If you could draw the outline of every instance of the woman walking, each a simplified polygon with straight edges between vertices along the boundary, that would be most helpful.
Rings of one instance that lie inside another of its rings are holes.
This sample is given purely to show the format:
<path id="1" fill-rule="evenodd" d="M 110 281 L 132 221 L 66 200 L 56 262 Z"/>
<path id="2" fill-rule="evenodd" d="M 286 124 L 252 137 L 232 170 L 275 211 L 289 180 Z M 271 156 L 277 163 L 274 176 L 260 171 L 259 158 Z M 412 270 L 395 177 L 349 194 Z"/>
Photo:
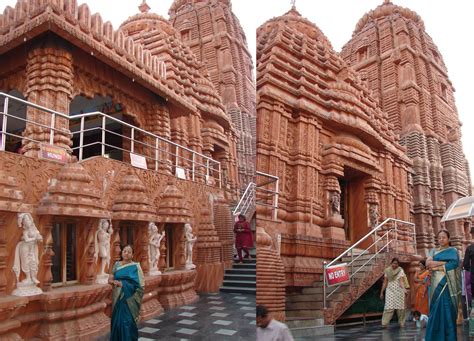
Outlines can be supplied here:
<path id="1" fill-rule="evenodd" d="M 235 223 L 234 227 L 235 239 L 235 245 L 240 263 L 243 263 L 242 250 L 246 253 L 246 257 L 250 260 L 251 256 L 248 249 L 253 247 L 253 243 L 252 232 L 249 224 L 246 220 L 245 215 L 241 214 L 238 217 L 239 220 Z"/>
<path id="2" fill-rule="evenodd" d="M 420 270 L 416 272 L 414 277 L 415 285 L 415 296 L 414 311 L 419 311 L 420 313 L 429 316 L 428 299 L 428 289 L 429 271 L 425 265 L 425 261 L 420 261 Z"/>
<path id="3" fill-rule="evenodd" d="M 133 255 L 133 250 L 131 246 L 127 245 L 122 250 L 122 261 L 116 262 L 113 268 L 113 278 L 109 279 L 109 283 L 114 285 L 113 294 L 111 326 L 111 331 L 110 340 L 115 341 L 127 341 L 138 340 L 138 331 L 137 324 L 139 316 L 141 304 L 144 292 L 144 276 L 140 264 L 132 261 Z"/>
<path id="4" fill-rule="evenodd" d="M 458 312 L 458 306 L 460 301 L 461 287 L 461 279 L 459 265 L 459 257 L 457 249 L 449 245 L 450 236 L 448 231 L 442 230 L 438 232 L 438 240 L 439 248 L 435 249 L 431 251 L 426 263 L 428 269 L 432 270 L 430 300 L 430 314 L 426 332 L 426 340 L 435 341 L 457 341 L 457 328 L 456 323 Z"/>
<path id="5" fill-rule="evenodd" d="M 385 304 L 382 319 L 382 326 L 387 327 L 391 320 L 395 311 L 397 312 L 398 320 L 400 327 L 404 327 L 405 323 L 405 298 L 406 292 L 404 279 L 405 275 L 403 269 L 399 266 L 399 262 L 397 258 L 393 258 L 390 266 L 385 269 L 383 287 L 379 298 L 384 299 L 384 289 L 385 291 Z"/>

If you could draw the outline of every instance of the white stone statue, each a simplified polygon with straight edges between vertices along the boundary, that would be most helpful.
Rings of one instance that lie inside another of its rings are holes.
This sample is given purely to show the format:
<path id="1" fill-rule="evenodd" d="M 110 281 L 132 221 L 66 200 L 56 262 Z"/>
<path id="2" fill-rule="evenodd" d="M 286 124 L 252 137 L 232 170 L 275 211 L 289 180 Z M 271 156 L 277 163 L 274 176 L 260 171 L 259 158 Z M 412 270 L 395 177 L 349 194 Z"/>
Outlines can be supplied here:
<path id="1" fill-rule="evenodd" d="M 15 251 L 15 255 L 13 269 L 16 275 L 17 283 L 16 289 L 12 293 L 13 295 L 20 296 L 29 296 L 43 293 L 42 290 L 36 286 L 40 283 L 37 278 L 37 274 L 39 269 L 38 242 L 42 242 L 43 238 L 35 225 L 32 217 L 30 213 L 18 213 L 18 217 L 17 222 L 19 227 L 23 228 L 21 240 L 16 246 Z M 25 278 L 20 283 L 20 275 L 21 271 L 25 274 Z"/>
<path id="2" fill-rule="evenodd" d="M 149 275 L 160 275 L 161 273 L 158 268 L 159 264 L 160 256 L 160 246 L 161 242 L 165 236 L 165 231 L 159 233 L 158 229 L 155 223 L 150 222 L 148 227 L 149 235 L 149 244 L 148 253 L 150 268 Z"/>
<path id="3" fill-rule="evenodd" d="M 185 269 L 191 270 L 196 268 L 192 261 L 193 246 L 197 239 L 197 237 L 193 235 L 192 230 L 192 228 L 190 224 L 185 224 L 184 226 L 185 238 L 185 252 L 186 260 Z"/>
<path id="4" fill-rule="evenodd" d="M 99 221 L 99 225 L 94 238 L 95 248 L 94 259 L 96 263 L 100 259 L 101 263 L 99 276 L 98 274 L 96 282 L 100 284 L 108 284 L 108 275 L 105 271 L 106 267 L 109 268 L 111 256 L 110 255 L 110 242 L 113 231 L 112 226 L 110 220 L 106 219 L 102 219 Z"/>

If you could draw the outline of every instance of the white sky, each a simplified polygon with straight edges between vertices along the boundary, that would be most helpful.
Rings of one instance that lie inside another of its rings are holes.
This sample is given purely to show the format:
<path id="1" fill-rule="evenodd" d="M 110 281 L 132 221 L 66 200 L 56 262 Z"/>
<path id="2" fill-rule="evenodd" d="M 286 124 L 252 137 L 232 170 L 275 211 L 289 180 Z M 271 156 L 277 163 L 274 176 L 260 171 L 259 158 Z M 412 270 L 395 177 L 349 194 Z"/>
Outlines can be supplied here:
<path id="1" fill-rule="evenodd" d="M 417 12 L 424 20 L 426 30 L 437 45 L 448 69 L 449 77 L 456 90 L 455 97 L 460 119 L 463 123 L 462 129 L 464 149 L 474 175 L 474 116 L 469 106 L 470 101 L 471 81 L 474 81 L 474 71 L 472 55 L 473 50 L 472 37 L 474 30 L 474 21 L 471 16 L 474 11 L 474 1 L 468 0 L 445 1 L 423 0 L 391 0 L 394 4 L 409 8 Z M 383 0 L 296 0 L 296 7 L 301 14 L 316 24 L 330 40 L 335 50 L 340 51 L 341 47 L 349 40 L 357 22 L 365 13 L 383 3 Z M 291 0 L 232 0 L 232 9 L 239 19 L 247 37 L 250 51 L 255 56 L 255 34 L 256 28 L 272 17 L 279 16 L 291 9 Z M 99 12 L 105 21 L 110 20 L 116 29 L 128 17 L 137 13 L 141 0 L 91 0 L 87 2 L 92 12 Z M 146 0 L 151 10 L 168 18 L 168 10 L 173 0 Z M 8 5 L 14 6 L 17 0 L 0 0 L 0 11 Z"/>

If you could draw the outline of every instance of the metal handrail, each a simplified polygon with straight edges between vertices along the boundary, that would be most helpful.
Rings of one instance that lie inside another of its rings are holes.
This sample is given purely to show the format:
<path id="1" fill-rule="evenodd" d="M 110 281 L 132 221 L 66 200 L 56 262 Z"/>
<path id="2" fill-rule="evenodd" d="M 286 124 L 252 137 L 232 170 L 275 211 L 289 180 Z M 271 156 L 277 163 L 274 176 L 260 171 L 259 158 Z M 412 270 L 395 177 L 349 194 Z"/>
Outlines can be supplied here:
<path id="1" fill-rule="evenodd" d="M 82 162 L 84 148 L 100 144 L 100 156 L 106 156 L 106 148 L 137 154 L 136 146 L 140 146 L 144 154 L 153 154 L 153 156 L 138 154 L 150 161 L 154 161 L 156 171 L 160 162 L 166 161 L 168 165 L 184 169 L 193 181 L 196 181 L 196 175 L 206 177 L 206 183 L 211 175 L 222 188 L 222 168 L 220 162 L 200 153 L 159 136 L 114 117 L 98 111 L 71 116 L 61 113 L 2 92 L 0 92 L 0 98 L 4 97 L 3 109 L 0 113 L 2 120 L 0 127 L 0 151 L 5 150 L 6 142 L 6 136 L 11 136 L 37 143 L 42 142 L 12 132 L 8 132 L 7 127 L 8 118 L 17 120 L 49 130 L 49 144 L 53 144 L 56 131 L 64 134 L 65 130 L 56 128 L 56 118 L 63 118 L 70 122 L 79 121 L 79 129 L 66 130 L 73 137 L 79 135 L 79 145 L 72 146 L 71 150 L 78 151 L 78 159 Z M 9 100 L 15 101 L 50 114 L 50 120 L 49 125 L 44 123 L 36 122 L 27 118 L 18 117 L 8 113 Z M 131 149 L 125 149 L 106 142 L 106 133 L 118 136 L 123 140 L 129 141 Z M 107 129 L 107 125 L 115 122 L 121 126 L 130 129 L 130 137 Z M 99 141 L 84 143 L 84 134 L 96 130 L 100 131 Z M 92 118 L 97 119 L 96 126 L 85 128 L 86 120 Z M 142 141 L 135 139 L 135 133 L 140 133 Z"/>
<path id="2" fill-rule="evenodd" d="M 278 218 L 279 193 L 279 177 L 274 175 L 268 174 L 263 172 L 257 171 L 255 175 L 266 178 L 266 180 L 263 184 L 259 184 L 257 180 L 255 191 L 260 193 L 265 192 L 272 196 L 272 204 L 262 203 L 258 202 L 258 205 L 265 206 L 270 206 L 272 209 L 272 219 L 276 221 Z M 273 190 L 264 188 L 263 187 L 275 183 L 275 189 Z"/>
<path id="3" fill-rule="evenodd" d="M 233 215 L 242 214 L 246 215 L 247 212 L 250 207 L 255 206 L 255 190 L 256 184 L 252 182 L 250 182 L 246 188 L 238 203 L 233 212 Z"/>
<path id="4" fill-rule="evenodd" d="M 404 221 L 394 218 L 387 218 L 354 244 L 329 263 L 323 262 L 323 306 L 325 310 L 327 307 L 327 299 L 339 289 L 343 284 L 336 285 L 333 290 L 326 295 L 328 287 L 326 275 L 326 270 L 344 257 L 349 256 L 350 253 L 351 260 L 347 265 L 347 267 L 350 271 L 349 278 L 352 283 L 353 277 L 366 266 L 375 258 L 384 251 L 389 252 L 390 248 L 390 245 L 406 241 L 399 240 L 399 235 L 406 235 L 411 236 L 411 241 L 413 249 L 413 253 L 416 254 L 416 237 L 415 224 L 410 222 Z M 373 237 L 373 242 L 354 258 L 354 251 L 357 246 Z M 361 265 L 358 266 L 354 272 L 354 262 L 364 255 L 373 255 Z M 412 232 L 400 231 L 398 228 L 398 224 L 408 225 L 412 228 Z M 388 223 L 393 223 L 393 226 L 387 229 L 388 230 L 383 229 Z M 384 241 L 385 238 L 386 242 L 379 248 L 379 243 Z M 371 248 L 375 248 L 375 253 L 370 253 Z M 379 232 L 385 232 L 381 235 L 378 235 Z"/>

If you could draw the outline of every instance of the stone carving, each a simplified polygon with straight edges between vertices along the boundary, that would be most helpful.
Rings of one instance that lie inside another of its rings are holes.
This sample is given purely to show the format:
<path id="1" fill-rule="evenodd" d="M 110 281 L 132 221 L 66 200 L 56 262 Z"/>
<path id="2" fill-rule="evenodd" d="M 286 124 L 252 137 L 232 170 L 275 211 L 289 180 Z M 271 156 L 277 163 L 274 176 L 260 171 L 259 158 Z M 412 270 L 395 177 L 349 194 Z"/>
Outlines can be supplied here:
<path id="1" fill-rule="evenodd" d="M 97 231 L 94 238 L 95 248 L 94 259 L 96 263 L 100 258 L 100 272 L 97 276 L 96 282 L 100 284 L 108 284 L 108 274 L 104 271 L 109 268 L 111 255 L 110 254 L 110 244 L 111 238 L 113 231 L 111 221 L 107 219 L 100 219 Z"/>
<path id="2" fill-rule="evenodd" d="M 148 252 L 148 256 L 150 266 L 150 270 L 149 275 L 160 275 L 161 273 L 159 270 L 160 250 L 160 246 L 161 242 L 165 236 L 165 230 L 161 233 L 159 232 L 157 227 L 155 223 L 150 222 L 148 226 L 149 245 Z"/>
<path id="3" fill-rule="evenodd" d="M 336 216 L 340 215 L 340 194 L 337 192 L 332 192 L 332 194 L 330 196 L 330 202 L 331 216 Z"/>
<path id="4" fill-rule="evenodd" d="M 16 276 L 17 284 L 16 288 L 12 293 L 13 295 L 20 296 L 29 296 L 42 293 L 41 289 L 36 286 L 40 283 L 37 277 L 39 265 L 38 250 L 38 242 L 44 241 L 36 226 L 30 213 L 18 213 L 17 226 L 23 229 L 21 240 L 16 246 L 14 259 L 13 270 Z M 25 277 L 20 283 L 20 275 L 22 271 Z"/>
<path id="5" fill-rule="evenodd" d="M 371 204 L 369 208 L 369 216 L 370 228 L 374 228 L 378 225 L 379 221 L 379 219 L 378 206 L 374 204 Z"/>
<path id="6" fill-rule="evenodd" d="M 186 261 L 185 264 L 185 268 L 188 270 L 195 269 L 196 267 L 193 263 L 192 259 L 193 257 L 193 248 L 195 241 L 196 243 L 197 238 L 192 232 L 192 228 L 190 224 L 185 224 L 184 226 L 185 238 L 185 257 Z"/>

